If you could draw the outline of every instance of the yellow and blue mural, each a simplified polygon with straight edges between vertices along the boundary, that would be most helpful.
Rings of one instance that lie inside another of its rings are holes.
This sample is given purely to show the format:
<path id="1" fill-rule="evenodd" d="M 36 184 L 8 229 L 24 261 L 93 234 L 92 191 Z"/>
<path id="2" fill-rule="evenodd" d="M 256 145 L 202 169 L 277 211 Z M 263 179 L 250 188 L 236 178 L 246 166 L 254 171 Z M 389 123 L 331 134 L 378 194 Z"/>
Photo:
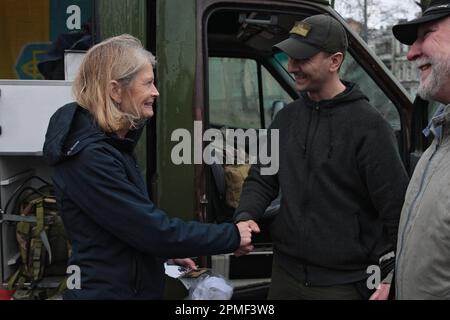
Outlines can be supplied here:
<path id="1" fill-rule="evenodd" d="M 52 42 L 62 33 L 79 31 L 91 23 L 94 1 L 90 0 L 3 0 L 0 4 L 0 40 L 2 44 L 2 50 L 0 50 L 0 79 L 44 79 L 37 67 L 38 63 L 44 58 Z"/>

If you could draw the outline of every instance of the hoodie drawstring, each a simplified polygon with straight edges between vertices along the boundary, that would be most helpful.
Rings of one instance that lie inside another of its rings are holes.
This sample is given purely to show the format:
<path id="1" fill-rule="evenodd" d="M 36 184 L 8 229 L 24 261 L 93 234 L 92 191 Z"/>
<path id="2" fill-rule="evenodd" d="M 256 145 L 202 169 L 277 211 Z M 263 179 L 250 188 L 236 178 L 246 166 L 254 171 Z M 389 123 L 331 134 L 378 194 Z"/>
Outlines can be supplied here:
<path id="1" fill-rule="evenodd" d="M 311 109 L 311 110 L 307 127 L 305 142 L 304 147 L 304 151 L 303 158 L 306 159 L 308 143 L 310 127 L 311 126 L 313 111 L 313 109 Z"/>
<path id="2" fill-rule="evenodd" d="M 329 144 L 328 159 L 331 159 L 333 150 L 333 144 L 332 140 L 333 136 L 333 132 L 332 119 L 333 115 L 331 112 L 328 116 L 328 124 L 329 140 Z"/>

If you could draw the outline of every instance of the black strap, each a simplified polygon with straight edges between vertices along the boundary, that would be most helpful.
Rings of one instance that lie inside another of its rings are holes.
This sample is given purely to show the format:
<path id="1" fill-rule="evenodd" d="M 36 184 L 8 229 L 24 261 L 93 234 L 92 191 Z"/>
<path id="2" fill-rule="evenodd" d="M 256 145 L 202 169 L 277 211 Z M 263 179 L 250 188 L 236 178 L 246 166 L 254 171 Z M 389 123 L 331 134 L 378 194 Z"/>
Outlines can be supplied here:
<path id="1" fill-rule="evenodd" d="M 217 188 L 219 195 L 220 199 L 223 199 L 225 196 L 225 175 L 223 167 L 219 164 L 214 163 L 210 165 L 215 184 Z"/>
<path id="2" fill-rule="evenodd" d="M 32 180 L 39 180 L 42 184 L 47 186 L 51 186 L 51 184 L 47 181 L 38 176 L 32 176 L 28 178 L 19 186 L 19 187 L 14 190 L 7 202 L 4 210 L 4 214 L 8 214 L 8 210 L 9 206 L 13 201 L 14 199 L 18 199 L 23 192 L 27 190 L 30 190 L 43 196 L 46 196 L 43 194 L 38 190 L 34 188 L 30 187 L 25 187 L 26 183 L 30 182 Z"/>

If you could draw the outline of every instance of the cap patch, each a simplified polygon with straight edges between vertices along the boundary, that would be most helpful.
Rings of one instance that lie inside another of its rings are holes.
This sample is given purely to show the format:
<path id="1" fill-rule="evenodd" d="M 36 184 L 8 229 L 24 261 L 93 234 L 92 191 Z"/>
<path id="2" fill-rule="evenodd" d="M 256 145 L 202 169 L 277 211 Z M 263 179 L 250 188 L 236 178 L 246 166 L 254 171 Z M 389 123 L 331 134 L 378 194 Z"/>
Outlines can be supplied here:
<path id="1" fill-rule="evenodd" d="M 292 34 L 296 34 L 303 37 L 307 37 L 312 27 L 311 25 L 305 22 L 296 22 L 295 26 L 291 29 L 290 33 Z"/>

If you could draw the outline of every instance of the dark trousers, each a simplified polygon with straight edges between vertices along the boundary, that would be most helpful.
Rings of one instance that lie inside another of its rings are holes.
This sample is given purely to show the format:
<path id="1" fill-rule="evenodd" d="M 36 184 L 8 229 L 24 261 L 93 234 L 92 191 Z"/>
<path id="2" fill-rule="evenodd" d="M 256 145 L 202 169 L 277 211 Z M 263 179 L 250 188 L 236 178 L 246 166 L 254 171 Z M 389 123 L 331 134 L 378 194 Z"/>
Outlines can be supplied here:
<path id="1" fill-rule="evenodd" d="M 305 286 L 303 282 L 299 281 L 277 264 L 273 262 L 272 271 L 272 279 L 268 297 L 269 300 L 360 300 L 367 299 L 371 295 L 361 291 L 361 286 L 364 283 L 356 283 L 340 285 L 319 287 L 315 286 Z"/>

